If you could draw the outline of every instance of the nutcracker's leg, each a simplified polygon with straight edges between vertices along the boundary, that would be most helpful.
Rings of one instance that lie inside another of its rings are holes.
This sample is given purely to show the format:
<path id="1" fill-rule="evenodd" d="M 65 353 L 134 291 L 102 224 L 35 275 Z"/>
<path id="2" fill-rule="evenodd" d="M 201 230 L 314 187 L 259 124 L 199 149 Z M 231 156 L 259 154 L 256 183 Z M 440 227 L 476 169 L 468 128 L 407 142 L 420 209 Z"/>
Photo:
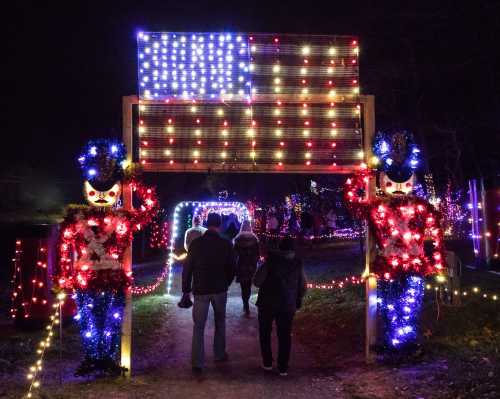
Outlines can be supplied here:
<path id="1" fill-rule="evenodd" d="M 378 290 L 379 305 L 384 326 L 384 341 L 386 347 L 390 350 L 396 350 L 414 345 L 418 337 L 418 323 L 423 299 L 424 289 L 424 281 L 422 277 L 416 276 L 408 276 L 400 280 L 387 281 L 383 280 L 379 281 Z"/>
<path id="2" fill-rule="evenodd" d="M 85 353 L 85 359 L 79 367 L 76 374 L 79 375 L 84 375 L 96 372 L 117 372 L 118 368 L 116 357 L 119 347 L 121 328 L 121 321 L 123 317 L 124 299 L 124 293 L 115 293 L 111 291 L 91 291 L 77 290 L 76 297 L 76 301 L 78 308 L 78 312 L 76 318 L 79 322 L 83 348 Z"/>

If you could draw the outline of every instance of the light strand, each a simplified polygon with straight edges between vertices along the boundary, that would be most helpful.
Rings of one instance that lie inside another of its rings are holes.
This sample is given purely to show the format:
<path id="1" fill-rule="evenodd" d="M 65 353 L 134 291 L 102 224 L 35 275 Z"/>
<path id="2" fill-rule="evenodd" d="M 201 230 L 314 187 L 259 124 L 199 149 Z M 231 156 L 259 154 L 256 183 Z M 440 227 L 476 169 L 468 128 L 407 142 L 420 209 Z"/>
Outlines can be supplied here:
<path id="1" fill-rule="evenodd" d="M 340 278 L 332 281 L 323 283 L 319 282 L 313 282 L 307 283 L 307 288 L 312 289 L 330 290 L 337 289 L 345 288 L 346 286 L 359 285 L 365 282 L 364 277 L 356 276 L 352 275 L 354 276 Z"/>
<path id="2" fill-rule="evenodd" d="M 160 285 L 163 281 L 165 281 L 168 274 L 168 267 L 165 267 L 165 268 L 160 275 L 156 278 L 154 282 L 148 285 L 144 286 L 133 286 L 131 290 L 133 295 L 137 296 L 141 296 L 149 294 L 156 290 Z"/>
<path id="3" fill-rule="evenodd" d="M 500 294 L 490 293 L 485 293 L 479 286 L 474 286 L 469 289 L 463 290 L 452 290 L 453 294 L 457 296 L 460 295 L 460 297 L 468 297 L 475 296 L 480 297 L 484 299 L 489 299 L 495 301 L 500 300 Z M 430 284 L 426 284 L 424 289 L 429 290 L 440 291 L 438 290 L 444 286 L 442 284 L 434 285 Z M 446 292 L 450 291 L 445 286 L 444 291 Z"/>
<path id="4" fill-rule="evenodd" d="M 38 358 L 35 363 L 31 366 L 27 375 L 27 379 L 31 382 L 27 392 L 24 396 L 24 398 L 33 398 L 33 391 L 40 388 L 41 382 L 39 377 L 43 368 L 43 360 L 47 350 L 50 346 L 51 342 L 54 337 L 54 327 L 60 323 L 59 317 L 66 295 L 62 292 L 57 295 L 58 302 L 53 304 L 54 312 L 50 317 L 50 324 L 46 325 L 47 334 L 46 338 L 40 341 L 38 349 L 36 351 Z"/>
<path id="5" fill-rule="evenodd" d="M 45 307 L 48 303 L 46 289 L 47 267 L 47 251 L 43 244 L 43 240 L 38 240 L 36 263 L 33 270 L 33 275 L 30 280 L 31 286 L 31 296 L 27 298 L 27 289 L 29 288 L 22 275 L 24 270 L 23 265 L 23 240 L 17 239 L 15 243 L 15 257 L 12 259 L 14 266 L 13 276 L 11 282 L 13 286 L 13 290 L 11 296 L 11 307 L 10 312 L 13 319 L 17 318 L 18 314 L 22 309 L 24 319 L 30 318 L 33 308 Z"/>
<path id="6" fill-rule="evenodd" d="M 282 238 L 286 236 L 294 239 L 299 238 L 310 241 L 328 239 L 338 239 L 355 240 L 360 238 L 359 230 L 350 228 L 335 229 L 332 234 L 308 235 L 302 235 L 304 236 L 293 234 L 294 235 L 289 235 L 285 233 L 274 234 L 267 232 L 262 232 L 256 234 L 268 238 Z"/>

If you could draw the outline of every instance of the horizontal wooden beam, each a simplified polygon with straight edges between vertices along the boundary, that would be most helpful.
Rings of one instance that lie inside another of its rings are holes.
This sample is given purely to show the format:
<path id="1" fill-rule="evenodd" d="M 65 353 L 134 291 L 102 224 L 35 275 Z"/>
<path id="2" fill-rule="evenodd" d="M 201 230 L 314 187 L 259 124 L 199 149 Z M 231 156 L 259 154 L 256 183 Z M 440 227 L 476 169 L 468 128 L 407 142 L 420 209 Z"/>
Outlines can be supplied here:
<path id="1" fill-rule="evenodd" d="M 325 165 L 287 165 L 279 166 L 276 164 L 260 164 L 256 165 L 242 164 L 209 164 L 200 162 L 196 164 L 192 163 L 186 163 L 170 164 L 167 162 L 164 163 L 144 164 L 141 168 L 146 172 L 169 172 L 173 173 L 177 172 L 192 173 L 263 173 L 286 174 L 351 174 L 360 166 L 356 165 L 345 165 L 341 166 Z"/>

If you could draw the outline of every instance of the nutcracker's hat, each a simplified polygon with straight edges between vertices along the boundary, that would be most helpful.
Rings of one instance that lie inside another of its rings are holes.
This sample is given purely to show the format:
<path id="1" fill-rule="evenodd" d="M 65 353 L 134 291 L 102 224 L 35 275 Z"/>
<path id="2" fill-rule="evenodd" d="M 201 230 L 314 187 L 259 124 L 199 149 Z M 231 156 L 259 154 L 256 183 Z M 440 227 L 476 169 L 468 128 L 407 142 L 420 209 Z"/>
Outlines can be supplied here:
<path id="1" fill-rule="evenodd" d="M 111 188 L 115 183 L 123 178 L 123 172 L 124 162 L 126 158 L 126 147 L 121 141 L 113 139 L 96 139 L 88 142 L 83 149 L 82 153 L 78 159 L 85 179 L 97 190 L 101 191 L 105 191 Z"/>
<path id="2" fill-rule="evenodd" d="M 416 144 L 413 135 L 408 131 L 400 129 L 394 129 L 389 131 L 377 133 L 373 146 L 373 151 L 379 160 L 378 166 L 378 170 L 385 172 L 390 179 L 396 182 L 404 182 L 408 180 L 418 167 L 420 162 L 420 150 Z"/>

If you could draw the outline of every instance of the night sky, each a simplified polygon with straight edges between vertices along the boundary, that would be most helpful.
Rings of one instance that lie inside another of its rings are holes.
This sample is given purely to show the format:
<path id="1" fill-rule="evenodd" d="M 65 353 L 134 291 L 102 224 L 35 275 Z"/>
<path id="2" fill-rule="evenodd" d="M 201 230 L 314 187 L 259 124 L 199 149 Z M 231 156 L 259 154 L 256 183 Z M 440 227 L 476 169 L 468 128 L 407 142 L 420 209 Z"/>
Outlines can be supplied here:
<path id="1" fill-rule="evenodd" d="M 137 30 L 204 31 L 234 30 L 239 31 L 326 34 L 354 34 L 360 37 L 360 72 L 362 93 L 376 95 L 377 128 L 402 127 L 412 130 L 423 147 L 432 171 L 442 180 L 449 174 L 459 179 L 478 174 L 490 175 L 499 173 L 500 109 L 500 2 L 468 1 L 461 5 L 457 1 L 407 2 L 368 2 L 353 1 L 303 2 L 293 5 L 289 2 L 183 1 L 68 1 L 64 3 L 32 1 L 11 2 L 9 10 L 2 6 L 4 36 L 2 48 L 2 84 L 4 99 L 1 130 L 4 143 L 2 176 L 17 175 L 28 167 L 62 182 L 80 177 L 75 157 L 85 142 L 92 137 L 121 136 L 121 96 L 136 93 L 136 35 Z"/>

